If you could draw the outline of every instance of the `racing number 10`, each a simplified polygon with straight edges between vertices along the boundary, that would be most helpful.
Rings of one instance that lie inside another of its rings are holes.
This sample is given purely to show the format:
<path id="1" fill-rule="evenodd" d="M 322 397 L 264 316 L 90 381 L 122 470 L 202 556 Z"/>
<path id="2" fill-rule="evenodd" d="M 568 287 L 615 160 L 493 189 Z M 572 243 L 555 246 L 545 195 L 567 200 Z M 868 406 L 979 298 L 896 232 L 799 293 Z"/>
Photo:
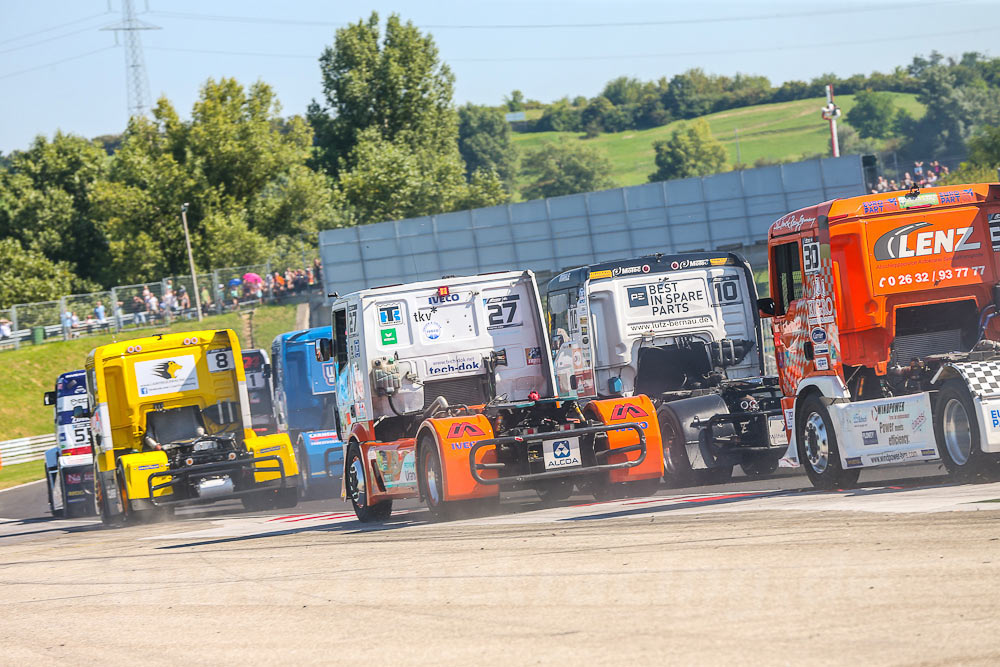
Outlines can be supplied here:
<path id="1" fill-rule="evenodd" d="M 501 303 L 488 305 L 489 318 L 488 319 L 490 326 L 495 326 L 512 323 L 517 307 L 517 301 L 508 301 Z M 504 319 L 504 311 L 506 311 L 506 319 Z"/>

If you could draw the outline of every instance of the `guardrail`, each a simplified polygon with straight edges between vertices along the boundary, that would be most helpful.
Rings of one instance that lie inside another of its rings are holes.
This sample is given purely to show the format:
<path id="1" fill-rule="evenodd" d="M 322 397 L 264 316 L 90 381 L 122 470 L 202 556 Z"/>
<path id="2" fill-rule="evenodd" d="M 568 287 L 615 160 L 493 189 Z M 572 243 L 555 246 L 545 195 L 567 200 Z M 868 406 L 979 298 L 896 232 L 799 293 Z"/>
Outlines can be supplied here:
<path id="1" fill-rule="evenodd" d="M 56 445 L 56 438 L 54 433 L 51 434 L 21 438 L 0 442 L 0 460 L 4 466 L 44 459 L 45 450 Z"/>

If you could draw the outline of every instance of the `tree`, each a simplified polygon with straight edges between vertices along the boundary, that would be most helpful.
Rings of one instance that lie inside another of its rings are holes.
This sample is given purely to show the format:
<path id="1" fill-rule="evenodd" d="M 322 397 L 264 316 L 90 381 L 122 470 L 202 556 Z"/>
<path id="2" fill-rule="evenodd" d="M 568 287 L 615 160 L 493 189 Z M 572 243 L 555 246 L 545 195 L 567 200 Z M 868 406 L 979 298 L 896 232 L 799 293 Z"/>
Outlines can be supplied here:
<path id="1" fill-rule="evenodd" d="M 581 109 L 577 106 L 571 106 L 564 98 L 554 102 L 546 107 L 541 118 L 537 123 L 536 127 L 537 131 L 556 131 L 560 132 L 575 131 L 582 129 L 581 116 Z"/>
<path id="2" fill-rule="evenodd" d="M 519 90 L 513 90 L 509 97 L 504 97 L 504 103 L 506 104 L 508 111 L 513 112 L 523 111 L 525 108 L 525 100 L 523 92 Z"/>
<path id="3" fill-rule="evenodd" d="M 7 307 L 19 303 L 53 300 L 69 293 L 74 281 L 74 276 L 67 262 L 53 262 L 40 252 L 24 249 L 15 238 L 1 238 L 0 243 L 0 306 Z"/>
<path id="4" fill-rule="evenodd" d="M 667 140 L 655 142 L 654 147 L 656 154 L 655 160 L 658 170 L 649 176 L 650 182 L 713 174 L 722 171 L 727 159 L 726 150 L 712 135 L 707 122 L 703 118 L 676 128 Z"/>
<path id="5" fill-rule="evenodd" d="M 575 142 L 567 142 L 558 144 L 548 144 L 528 155 L 524 162 L 524 172 L 534 178 L 533 182 L 522 191 L 525 199 L 533 199 L 606 189 L 614 186 L 610 177 L 611 163 L 598 149 Z"/>
<path id="6" fill-rule="evenodd" d="M 403 23 L 397 14 L 390 15 L 386 23 L 384 39 L 380 33 L 378 13 L 373 12 L 368 19 L 337 30 L 333 46 L 324 49 L 320 62 L 325 106 L 313 101 L 307 114 L 315 132 L 319 166 L 334 176 L 356 165 L 354 149 L 363 131 L 373 127 L 389 143 L 402 142 L 417 151 L 450 152 L 456 140 L 456 114 L 452 106 L 454 77 L 449 67 L 440 62 L 436 45 L 431 35 L 424 35 L 410 22 Z"/>
<path id="7" fill-rule="evenodd" d="M 459 109 L 458 143 L 459 151 L 465 164 L 465 172 L 467 179 L 471 181 L 473 174 L 481 170 L 495 172 L 508 187 L 512 186 L 518 167 L 518 154 L 511 140 L 511 130 L 502 113 L 494 108 L 467 104 Z"/>
<path id="8" fill-rule="evenodd" d="M 613 105 L 618 106 L 638 103 L 642 96 L 646 87 L 641 81 L 635 78 L 625 76 L 621 76 L 607 83 L 602 91 L 601 96 L 608 99 Z"/>
<path id="9" fill-rule="evenodd" d="M 847 113 L 846 120 L 859 134 L 863 138 L 871 138 L 880 139 L 891 135 L 896 109 L 892 96 L 883 92 L 874 92 L 870 90 L 862 90 L 856 93 L 854 107 Z"/>

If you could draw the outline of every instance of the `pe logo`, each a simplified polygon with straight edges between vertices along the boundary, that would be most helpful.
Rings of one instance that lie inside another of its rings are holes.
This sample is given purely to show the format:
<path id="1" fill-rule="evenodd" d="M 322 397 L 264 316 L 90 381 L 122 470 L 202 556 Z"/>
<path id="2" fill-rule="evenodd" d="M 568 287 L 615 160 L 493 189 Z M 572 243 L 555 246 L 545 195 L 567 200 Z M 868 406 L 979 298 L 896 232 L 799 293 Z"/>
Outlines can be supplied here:
<path id="1" fill-rule="evenodd" d="M 570 456 L 571 452 L 568 441 L 562 440 L 554 443 L 553 450 L 553 458 L 566 458 Z"/>
<path id="2" fill-rule="evenodd" d="M 631 287 L 627 288 L 628 302 L 630 307 L 640 307 L 649 305 L 649 299 L 647 289 L 643 286 L 638 287 Z"/>

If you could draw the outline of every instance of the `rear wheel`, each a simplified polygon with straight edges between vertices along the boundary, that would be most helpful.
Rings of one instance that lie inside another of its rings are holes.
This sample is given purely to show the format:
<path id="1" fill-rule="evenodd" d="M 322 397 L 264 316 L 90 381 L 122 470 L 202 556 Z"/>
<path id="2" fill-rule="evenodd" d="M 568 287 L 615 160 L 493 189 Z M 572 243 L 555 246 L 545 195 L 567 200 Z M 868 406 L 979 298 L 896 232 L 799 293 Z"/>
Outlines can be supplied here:
<path id="1" fill-rule="evenodd" d="M 275 495 L 274 506 L 279 509 L 288 509 L 293 508 L 298 504 L 299 496 L 299 492 L 297 488 L 288 486 L 276 490 Z"/>
<path id="2" fill-rule="evenodd" d="M 836 434 L 828 410 L 819 396 L 811 395 L 804 400 L 799 415 L 796 419 L 796 436 L 799 459 L 814 487 L 821 489 L 849 488 L 856 484 L 860 473 L 860 469 L 846 470 L 842 468 Z"/>
<path id="3" fill-rule="evenodd" d="M 306 500 L 311 498 L 310 476 L 309 461 L 304 448 L 300 443 L 296 453 L 297 457 L 299 482 L 297 492 L 299 499 Z"/>
<path id="4" fill-rule="evenodd" d="M 987 468 L 992 462 L 982 450 L 980 432 L 971 396 L 964 382 L 958 378 L 946 381 L 938 393 L 934 408 L 934 430 L 940 456 L 949 473 L 958 481 L 968 481 L 987 476 Z"/>
<path id="5" fill-rule="evenodd" d="M 62 517 L 66 506 L 64 504 L 62 509 L 55 509 L 55 501 L 54 490 L 52 482 L 52 473 L 46 468 L 46 475 L 48 499 L 50 507 L 50 511 L 53 517 Z M 54 474 L 58 474 L 58 471 Z"/>
<path id="6" fill-rule="evenodd" d="M 368 489 L 365 471 L 365 464 L 360 448 L 357 443 L 351 443 L 348 449 L 346 463 L 344 472 L 346 485 L 346 491 L 351 500 L 357 518 L 363 522 L 373 522 L 384 521 L 391 515 L 392 507 L 392 500 L 386 500 L 373 504 L 369 504 Z"/>
<path id="7" fill-rule="evenodd" d="M 651 479 L 628 482 L 624 484 L 624 492 L 623 497 L 633 497 L 631 498 L 653 496 L 660 488 L 660 480 L 657 478 Z"/>
<path id="8" fill-rule="evenodd" d="M 562 480 L 553 480 L 545 484 L 540 486 L 535 489 L 539 496 L 542 503 L 548 505 L 567 500 L 572 495 L 574 488 L 573 482 Z"/>
<path id="9" fill-rule="evenodd" d="M 779 459 L 775 457 L 755 457 L 745 461 L 741 464 L 741 468 L 744 474 L 749 478 L 759 478 L 773 474 L 777 470 L 779 463 Z"/>
<path id="10" fill-rule="evenodd" d="M 696 481 L 687 455 L 686 444 L 683 438 L 681 427 L 677 420 L 675 413 L 671 410 L 664 410 L 662 406 L 657 413 L 660 427 L 663 446 L 664 472 L 664 481 L 668 487 L 675 488 L 694 485 Z"/>

